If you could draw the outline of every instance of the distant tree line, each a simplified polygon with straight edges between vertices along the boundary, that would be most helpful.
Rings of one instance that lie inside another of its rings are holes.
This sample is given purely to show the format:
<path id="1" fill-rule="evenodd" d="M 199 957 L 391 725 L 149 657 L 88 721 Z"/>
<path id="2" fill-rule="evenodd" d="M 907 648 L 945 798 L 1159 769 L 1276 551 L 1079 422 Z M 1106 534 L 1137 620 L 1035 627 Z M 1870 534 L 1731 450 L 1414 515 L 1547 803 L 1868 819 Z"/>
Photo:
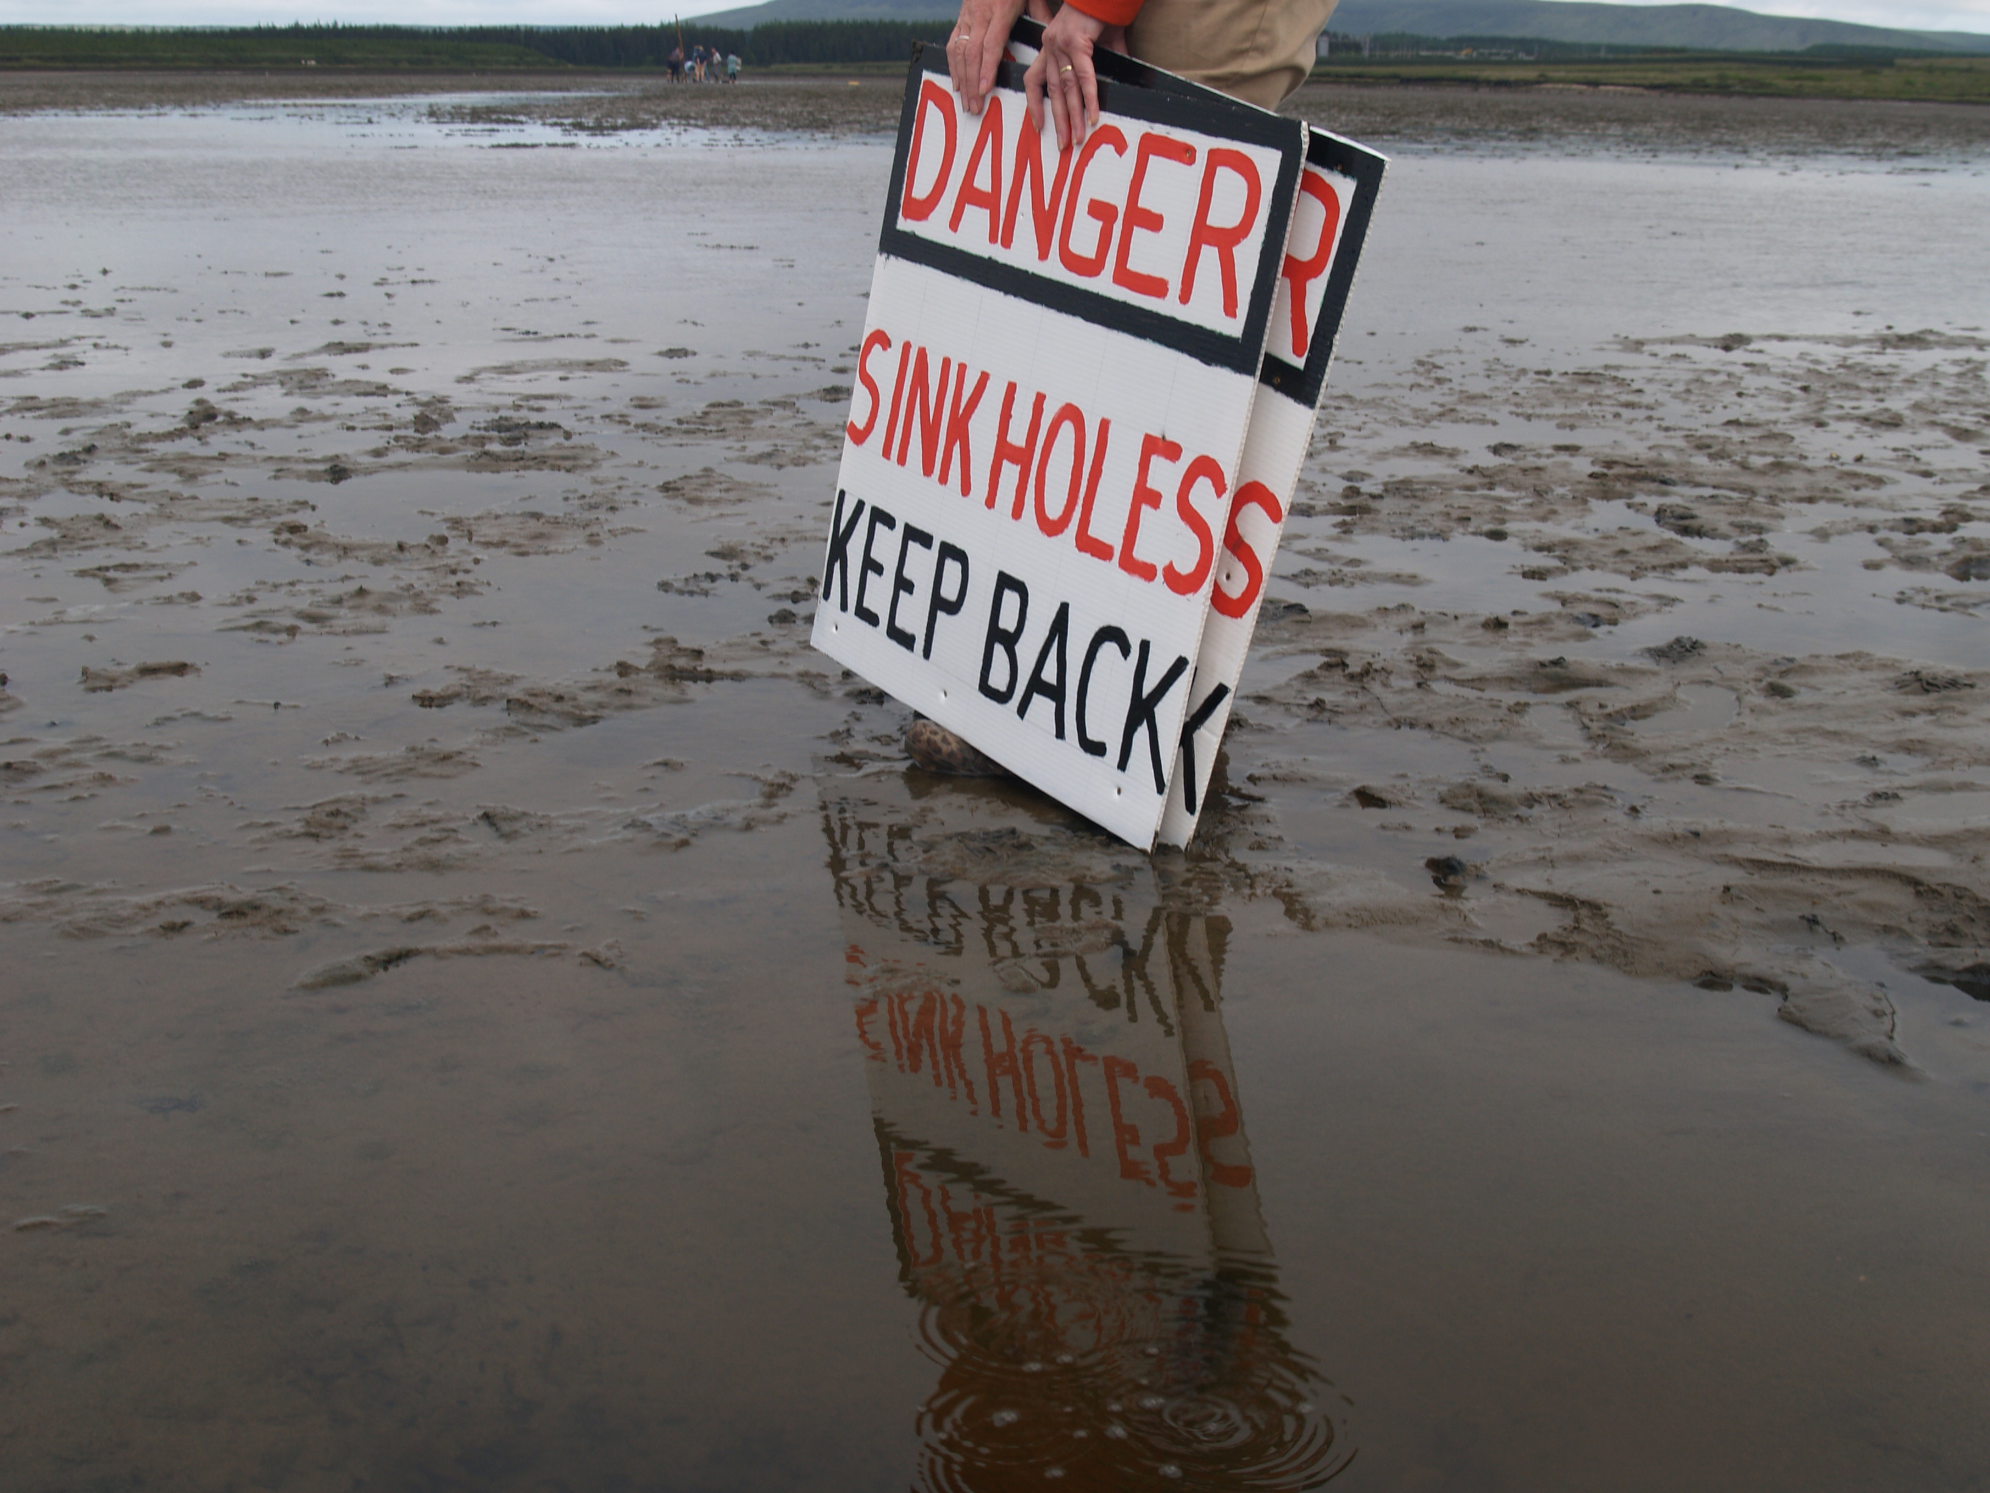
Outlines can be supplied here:
<path id="1" fill-rule="evenodd" d="M 169 28 L 118 30 L 35 26 L 0 27 L 0 66 L 328 66 L 509 68 L 552 65 L 605 69 L 661 69 L 675 46 L 704 46 L 739 55 L 748 67 L 905 61 L 915 42 L 942 40 L 952 21 L 938 15 L 932 21 L 872 20 L 767 22 L 751 29 L 728 29 L 689 23 L 647 26 L 557 27 L 497 26 L 430 28 L 383 25 L 320 24 L 239 28 Z"/>
<path id="2" fill-rule="evenodd" d="M 1804 62 L 1820 65 L 1882 65 L 1895 59 L 1936 58 L 1954 54 L 1887 47 L 1820 43 L 1795 53 L 1726 53 L 1710 50 L 1640 44 L 1608 44 L 1488 35 L 1431 36 L 1402 32 L 1355 34 L 1328 32 L 1322 37 L 1320 60 L 1332 64 L 1356 64 L 1364 60 L 1400 61 L 1419 57 L 1448 58 L 1471 56 L 1550 62 L 1640 61 L 1719 57 L 1764 62 Z"/>
<path id="3" fill-rule="evenodd" d="M 1464 52 L 1518 54 L 1537 60 L 1594 60 L 1604 55 L 1649 56 L 1675 53 L 1680 49 L 1651 46 L 1609 46 L 1506 36 L 1467 35 L 1436 37 L 1404 32 L 1382 32 L 1356 35 L 1333 32 L 1327 35 L 1321 52 L 1328 60 L 1349 61 L 1362 57 L 1404 58 L 1432 54 L 1454 56 Z"/>

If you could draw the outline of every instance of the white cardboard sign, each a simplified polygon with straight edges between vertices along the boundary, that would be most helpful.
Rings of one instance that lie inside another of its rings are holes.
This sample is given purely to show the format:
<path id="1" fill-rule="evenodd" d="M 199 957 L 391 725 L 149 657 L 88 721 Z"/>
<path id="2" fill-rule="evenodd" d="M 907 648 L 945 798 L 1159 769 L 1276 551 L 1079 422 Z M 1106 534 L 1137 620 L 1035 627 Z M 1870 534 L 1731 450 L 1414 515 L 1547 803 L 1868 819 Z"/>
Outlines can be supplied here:
<path id="1" fill-rule="evenodd" d="M 1208 709 L 1185 738 L 1198 672 L 1211 681 L 1240 660 L 1250 629 L 1205 664 L 1203 628 L 1225 569 L 1233 605 L 1249 511 L 1233 517 L 1268 336 L 1306 339 L 1305 319 L 1277 331 L 1279 293 L 1331 303 L 1330 275 L 1292 278 L 1288 242 L 1307 144 L 1303 127 L 1181 83 L 1153 88 L 1143 79 L 1105 84 L 1100 124 L 1077 151 L 1061 152 L 1030 123 L 1013 65 L 977 118 L 962 111 L 936 51 L 921 49 L 910 76 L 832 517 L 814 644 L 1125 840 L 1151 846 L 1174 798 L 1197 797 L 1223 723 Z M 1209 744 L 1178 789 L 1174 781 L 1205 738 Z"/>
<path id="2" fill-rule="evenodd" d="M 1310 137 L 1256 401 L 1233 494 L 1211 605 L 1190 690 L 1191 707 L 1158 840 L 1186 846 L 1206 801 L 1207 786 L 1230 715 L 1272 563 L 1310 443 L 1342 315 L 1384 166 L 1384 157 L 1317 129 Z"/>

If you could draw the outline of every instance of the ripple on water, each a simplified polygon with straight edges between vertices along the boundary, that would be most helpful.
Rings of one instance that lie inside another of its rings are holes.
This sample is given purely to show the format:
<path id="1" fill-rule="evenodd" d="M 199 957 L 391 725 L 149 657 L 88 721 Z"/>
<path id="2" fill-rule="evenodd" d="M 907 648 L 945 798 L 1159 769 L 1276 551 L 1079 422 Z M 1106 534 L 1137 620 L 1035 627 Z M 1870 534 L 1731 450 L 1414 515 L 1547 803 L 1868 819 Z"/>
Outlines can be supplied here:
<path id="1" fill-rule="evenodd" d="M 1317 1488 L 1338 1474 L 1354 1455 L 1343 1428 L 1322 1402 L 1333 1392 L 1283 1338 L 1275 1295 L 1247 1278 L 1197 1273 L 1184 1264 L 1079 1248 L 1048 1269 L 959 1272 L 943 1286 L 923 1274 L 922 1346 L 941 1367 L 941 1379 L 920 1415 L 921 1486 L 943 1493 L 1013 1486 L 1020 1477 L 1058 1481 L 1062 1486 L 1119 1490 L 1176 1485 L 1213 1490 Z"/>

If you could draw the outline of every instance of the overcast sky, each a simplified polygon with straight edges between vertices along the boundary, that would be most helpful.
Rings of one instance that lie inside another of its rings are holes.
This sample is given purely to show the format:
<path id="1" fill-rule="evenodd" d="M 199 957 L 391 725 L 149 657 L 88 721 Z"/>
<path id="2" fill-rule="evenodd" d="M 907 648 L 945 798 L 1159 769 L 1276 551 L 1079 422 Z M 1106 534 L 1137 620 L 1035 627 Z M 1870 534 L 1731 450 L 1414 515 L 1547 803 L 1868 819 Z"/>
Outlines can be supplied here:
<path id="1" fill-rule="evenodd" d="M 293 22 L 391 22 L 422 25 L 521 24 L 641 24 L 737 7 L 753 0 L 0 0 L 0 24 L 25 23 L 70 24 L 96 23 L 153 25 L 286 24 Z M 1990 33 L 1990 0 L 1780 0 L 1743 7 L 1771 14 L 1830 19 L 1884 26 Z M 934 14 L 950 14 L 958 7 L 946 0 L 933 0 Z"/>

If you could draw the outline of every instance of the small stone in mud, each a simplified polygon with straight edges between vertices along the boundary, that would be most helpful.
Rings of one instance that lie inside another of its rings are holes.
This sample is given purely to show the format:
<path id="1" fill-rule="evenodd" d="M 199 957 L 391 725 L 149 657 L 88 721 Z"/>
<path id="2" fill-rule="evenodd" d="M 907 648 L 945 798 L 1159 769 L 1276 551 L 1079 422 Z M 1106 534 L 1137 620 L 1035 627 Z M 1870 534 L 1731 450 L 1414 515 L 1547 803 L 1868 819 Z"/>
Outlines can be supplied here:
<path id="1" fill-rule="evenodd" d="M 1697 512 L 1686 505 L 1666 503 L 1658 505 L 1653 514 L 1654 521 L 1661 527 L 1682 537 L 1693 538 L 1712 538 L 1721 537 L 1718 530 L 1701 518 Z"/>
<path id="2" fill-rule="evenodd" d="M 153 1115 L 164 1116 L 181 1113 L 195 1113 L 204 1108 L 204 1100 L 199 1094 L 184 1096 L 154 1096 L 135 1101 L 137 1107 Z"/>
<path id="3" fill-rule="evenodd" d="M 1454 893 L 1462 890 L 1471 875 L 1469 864 L 1457 856 L 1430 857 L 1424 861 L 1424 868 L 1430 872 L 1433 884 L 1445 891 Z"/>
<path id="4" fill-rule="evenodd" d="M 302 976 L 293 985 L 299 990 L 320 990 L 358 983 L 429 952 L 421 947 L 397 947 L 332 962 Z"/>
<path id="5" fill-rule="evenodd" d="M 1664 644 L 1652 646 L 1642 651 L 1659 663 L 1678 663 L 1702 653 L 1706 645 L 1699 639 L 1682 634 Z"/>
<path id="6" fill-rule="evenodd" d="M 1938 674 L 1927 670 L 1915 669 L 1902 676 L 1896 683 L 1896 687 L 1903 691 L 1930 694 L 1975 689 L 1975 683 L 1958 675 Z"/>
<path id="7" fill-rule="evenodd" d="M 1926 979 L 1936 983 L 1949 985 L 1977 1001 L 1990 1003 L 1990 962 L 1979 962 L 1959 969 L 1951 969 L 1938 965 L 1923 966 L 1918 972 Z"/>

